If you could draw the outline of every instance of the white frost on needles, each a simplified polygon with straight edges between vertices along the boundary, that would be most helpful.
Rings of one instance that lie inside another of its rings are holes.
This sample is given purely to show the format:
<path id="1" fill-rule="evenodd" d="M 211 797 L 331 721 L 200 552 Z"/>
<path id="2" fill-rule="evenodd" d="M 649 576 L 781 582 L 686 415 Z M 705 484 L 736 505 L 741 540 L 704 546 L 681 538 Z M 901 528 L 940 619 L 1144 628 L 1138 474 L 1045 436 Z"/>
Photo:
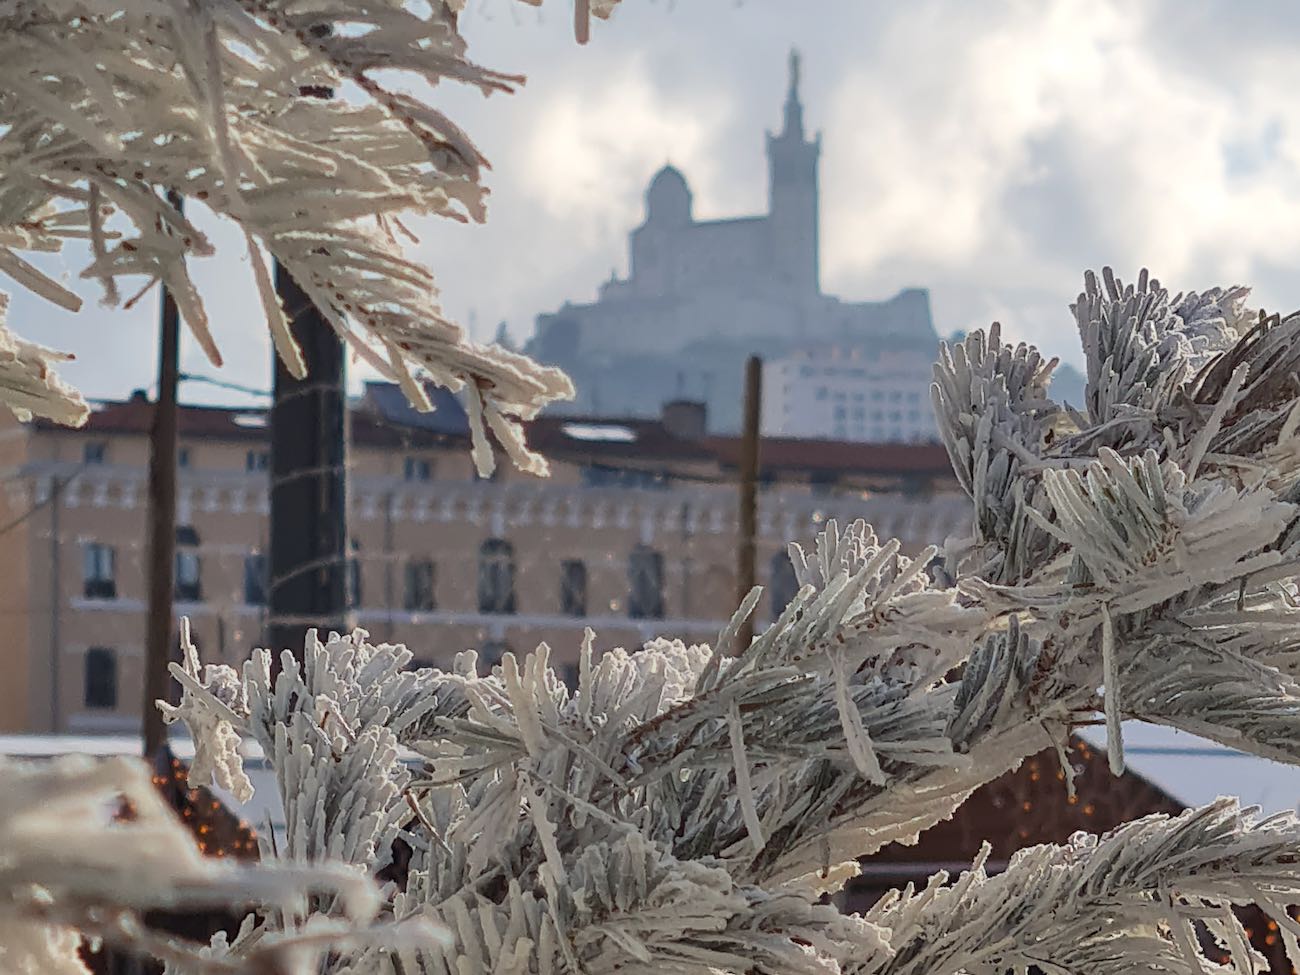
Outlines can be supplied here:
<path id="1" fill-rule="evenodd" d="M 8 296 L 0 292 L 0 400 L 23 421 L 38 415 L 71 426 L 80 426 L 89 414 L 89 407 L 80 394 L 61 379 L 54 370 L 53 363 L 72 359 L 70 355 L 53 351 L 23 340 L 9 330 L 7 323 Z"/>
<path id="2" fill-rule="evenodd" d="M 199 743 L 192 778 L 249 794 L 239 743 L 255 739 L 270 762 L 287 816 L 282 866 L 239 876 L 240 901 L 222 867 L 202 862 L 134 765 L 57 765 L 43 781 L 0 766 L 0 933 L 48 970 L 70 971 L 71 928 L 166 958 L 174 975 L 305 969 L 324 975 L 709 975 L 755 971 L 790 975 L 995 975 L 1007 971 L 1253 975 L 1259 962 L 1231 908 L 1254 903 L 1276 922 L 1294 963 L 1300 963 L 1300 926 L 1286 911 L 1300 900 L 1300 822 L 1291 814 L 1259 822 L 1226 799 L 1175 818 L 1148 817 L 1106 834 L 1020 852 L 997 878 L 981 868 L 888 896 L 863 917 L 845 917 L 819 899 L 854 875 L 858 859 L 951 817 L 971 793 L 1051 744 L 1062 754 L 1074 724 L 1107 716 L 1118 769 L 1122 720 L 1162 723 L 1290 764 L 1300 764 L 1300 395 L 1300 316 L 1248 318 L 1239 288 L 1176 301 L 1144 274 L 1135 286 L 1091 275 L 1074 309 L 1090 356 L 1088 414 L 1060 409 L 1048 396 L 1051 367 L 1033 348 L 1004 346 L 995 328 L 944 352 L 933 391 L 939 428 L 975 516 L 971 537 L 911 559 L 863 523 L 827 524 L 810 549 L 790 547 L 800 590 L 776 622 L 743 646 L 736 639 L 758 598 L 750 593 L 713 648 L 664 640 L 596 656 L 590 632 L 581 646 L 576 692 L 555 677 L 548 645 L 480 674 L 473 650 L 458 655 L 452 670 L 415 669 L 405 647 L 372 644 L 364 632 L 307 639 L 301 656 L 257 651 L 241 670 L 203 665 L 191 645 L 174 671 L 184 695 L 166 718 L 187 723 Z M 171 944 L 133 919 L 144 907 L 193 904 L 272 902 L 202 951 Z M 69 835 L 67 820 L 120 791 L 146 810 L 132 822 Z M 364 921 L 331 892 L 377 874 L 385 884 Z M 279 903 L 283 878 L 328 889 L 304 902 Z M 1207 956 L 1207 933 L 1230 960 L 1221 968 Z M 942 582 L 926 571 L 939 554 L 946 560 Z"/>
<path id="3" fill-rule="evenodd" d="M 357 936 L 372 924 L 381 907 L 378 888 L 364 872 L 334 863 L 247 865 L 202 856 L 191 834 L 165 803 L 142 763 L 118 758 L 104 760 L 70 757 L 46 762 L 0 760 L 0 969 L 2 975 L 86 975 L 77 953 L 83 936 L 174 963 L 184 960 L 195 972 L 230 972 L 230 967 L 217 962 L 210 948 L 162 934 L 143 923 L 146 911 L 198 911 L 256 907 L 289 917 L 315 912 L 320 915 L 308 930 L 280 930 L 275 937 L 249 945 L 248 961 L 290 975 L 308 975 L 324 951 Z M 436 944 L 443 934 L 426 922 L 420 935 L 422 944 Z"/>
<path id="4" fill-rule="evenodd" d="M 481 221 L 485 214 L 484 159 L 463 130 L 432 105 L 388 85 L 387 72 L 429 83 L 454 80 L 488 93 L 513 90 L 524 80 L 470 62 L 453 11 L 440 1 L 419 6 L 396 0 L 341 5 L 321 0 L 0 0 L 0 270 L 21 286 L 67 309 L 78 310 L 82 298 L 19 256 L 22 251 L 59 252 L 68 241 L 85 241 L 92 256 L 81 277 L 101 283 L 106 303 L 119 303 L 124 279 L 167 285 L 196 340 L 215 364 L 221 361 L 202 297 L 190 279 L 189 260 L 214 253 L 206 235 L 165 201 L 167 190 L 203 204 L 242 227 L 252 270 L 277 350 L 292 372 L 302 373 L 303 362 L 271 283 L 267 253 L 282 264 L 358 356 L 400 384 L 417 407 L 431 408 L 414 371 L 483 402 L 475 433 L 487 423 L 512 461 L 533 473 L 545 473 L 545 461 L 527 448 L 520 422 L 574 391 L 565 374 L 500 348 L 476 344 L 441 313 L 431 272 L 404 254 L 402 216 L 413 214 Z M 0 402 L 74 424 L 85 419 L 29 346 L 0 339 L 0 363 L 23 362 L 22 382 L 0 382 Z M 575 0 L 575 30 L 585 38 L 589 16 L 608 17 L 611 0 Z M 347 98 L 302 97 L 303 88 L 353 90 Z"/>
<path id="5" fill-rule="evenodd" d="M 944 352 L 933 389 L 939 426 L 975 515 L 972 537 L 911 560 L 864 524 L 827 524 L 810 550 L 790 547 L 800 590 L 778 620 L 746 646 L 735 645 L 752 594 L 712 648 L 664 640 L 595 656 L 590 632 L 581 645 L 576 692 L 554 676 L 549 646 L 480 674 L 473 651 L 459 655 L 452 670 L 412 669 L 408 649 L 371 643 L 364 632 L 308 639 L 301 658 L 285 652 L 276 678 L 262 650 L 236 676 L 186 657 L 179 717 L 199 736 L 222 724 L 213 770 L 237 767 L 239 739 L 257 740 L 277 772 L 292 861 L 332 858 L 389 872 L 390 920 L 427 917 L 453 932 L 451 945 L 352 956 L 332 972 L 696 975 L 758 971 L 796 975 L 996 975 L 1004 971 L 1254 973 L 1259 962 L 1231 908 L 1252 902 L 1274 919 L 1298 964 L 1300 927 L 1286 911 L 1300 900 L 1300 822 L 1290 814 L 1259 822 L 1226 799 L 1175 818 L 1151 816 L 1107 834 L 1021 852 L 996 878 L 981 869 L 888 896 L 864 917 L 844 917 L 818 900 L 854 874 L 858 858 L 950 818 L 972 792 L 1051 744 L 1062 754 L 1074 723 L 1107 715 L 1118 769 L 1122 719 L 1161 723 L 1300 765 L 1300 443 L 1300 317 L 1251 319 L 1239 288 L 1173 299 L 1146 275 L 1128 286 L 1108 274 L 1089 277 L 1074 310 L 1090 355 L 1088 415 L 1061 409 L 1048 396 L 1051 368 L 1033 348 L 1005 346 L 995 328 Z M 1230 957 L 1222 969 L 1206 955 L 1205 930 Z M 941 553 L 951 586 L 925 571 Z"/>

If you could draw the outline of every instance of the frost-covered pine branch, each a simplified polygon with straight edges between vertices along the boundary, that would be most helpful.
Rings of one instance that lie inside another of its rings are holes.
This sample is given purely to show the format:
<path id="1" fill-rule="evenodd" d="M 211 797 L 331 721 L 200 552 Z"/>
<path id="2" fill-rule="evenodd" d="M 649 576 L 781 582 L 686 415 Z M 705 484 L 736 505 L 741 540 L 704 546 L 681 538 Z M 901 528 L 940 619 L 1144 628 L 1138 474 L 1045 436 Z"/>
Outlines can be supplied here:
<path id="1" fill-rule="evenodd" d="M 411 670 L 406 648 L 371 645 L 363 633 L 308 640 L 301 660 L 286 652 L 273 679 L 270 654 L 260 650 L 242 669 L 202 666 L 193 652 L 174 671 L 185 692 L 168 719 L 185 721 L 202 744 L 197 776 L 246 793 L 237 742 L 256 739 L 274 765 L 287 813 L 288 857 L 301 862 L 332 858 L 383 869 L 398 839 L 413 853 L 386 891 L 385 917 L 433 917 L 454 931 L 453 946 L 348 956 L 341 970 L 448 972 L 911 972 L 1041 970 L 1210 971 L 1192 924 L 1218 939 L 1242 973 L 1255 963 L 1226 906 L 1255 902 L 1291 932 L 1284 907 L 1300 901 L 1300 825 L 1290 815 L 1256 824 L 1229 803 L 1127 826 L 1110 836 L 1024 852 L 1000 878 L 967 877 L 887 900 L 864 918 L 842 918 L 817 900 L 856 872 L 858 858 L 893 842 L 912 842 L 982 786 L 1051 743 L 1062 751 L 1076 723 L 1106 715 L 1113 768 L 1123 769 L 1120 721 L 1135 718 L 1174 726 L 1283 761 L 1300 764 L 1297 604 L 1300 317 L 1268 318 L 1245 311 L 1243 288 L 1172 297 L 1146 274 L 1128 287 L 1106 272 L 1073 305 L 1089 363 L 1087 414 L 1064 410 L 1050 400 L 1050 364 L 1031 348 L 1005 346 L 996 327 L 944 352 L 934 387 L 936 413 L 959 479 L 975 506 L 972 537 L 949 540 L 942 553 L 956 586 L 940 586 L 925 572 L 936 551 L 910 559 L 864 524 L 827 525 L 810 550 L 790 547 L 801 589 L 777 622 L 744 647 L 735 642 L 755 592 L 712 648 L 658 640 L 633 653 L 582 644 L 578 689 L 571 693 L 550 670 L 548 646 L 480 674 L 473 651 L 459 655 L 453 671 Z M 422 758 L 424 771 L 412 774 L 401 754 Z"/>
<path id="2" fill-rule="evenodd" d="M 78 392 L 63 381 L 55 371 L 53 363 L 66 360 L 69 356 L 33 344 L 19 338 L 7 326 L 8 297 L 0 292 L 0 401 L 24 421 L 38 415 L 72 426 L 82 425 L 89 413 L 89 406 Z"/>
<path id="3" fill-rule="evenodd" d="M 138 762 L 70 757 L 47 763 L 0 760 L 0 891 L 0 971 L 7 975 L 23 973 L 85 973 L 77 952 L 83 937 L 179 963 L 199 972 L 231 972 L 209 948 L 162 934 L 144 924 L 144 912 L 256 908 L 291 916 L 306 913 L 314 903 L 317 913 L 309 930 L 280 932 L 249 947 L 246 960 L 270 971 L 305 972 L 324 951 L 363 937 L 435 944 L 444 933 L 429 923 L 368 929 L 380 906 L 375 885 L 363 871 L 327 863 L 250 865 L 205 858 L 152 784 L 146 768 Z"/>
<path id="4" fill-rule="evenodd" d="M 221 362 L 202 298 L 189 276 L 189 261 L 214 253 L 206 234 L 164 200 L 167 190 L 201 202 L 243 229 L 248 264 L 280 357 L 299 376 L 304 364 L 272 285 L 268 255 L 280 261 L 358 356 L 401 385 L 417 407 L 431 408 L 413 370 L 467 394 L 480 470 L 491 469 L 488 427 L 519 466 L 543 474 L 546 462 L 527 449 L 519 421 L 573 392 L 567 376 L 499 347 L 477 345 L 441 313 L 431 272 L 403 255 L 404 215 L 437 215 L 465 221 L 484 219 L 483 158 L 465 131 L 430 103 L 391 86 L 379 72 L 397 72 L 431 86 L 448 79 L 490 92 L 514 90 L 524 79 L 481 67 L 468 60 L 456 19 L 463 0 L 416 5 L 397 0 L 342 4 L 308 0 L 0 0 L 0 273 L 66 309 L 78 310 L 82 298 L 20 256 L 23 251 L 60 252 L 69 241 L 85 241 L 92 256 L 81 277 L 100 282 L 106 303 L 160 280 L 171 291 L 187 324 L 213 363 Z M 67 422 L 83 417 L 25 344 L 17 354 L 44 385 L 0 383 L 0 401 Z M 608 17 L 617 0 L 574 0 L 577 34 L 585 39 L 589 16 Z M 341 91 L 337 99 L 301 97 L 307 88 Z"/>

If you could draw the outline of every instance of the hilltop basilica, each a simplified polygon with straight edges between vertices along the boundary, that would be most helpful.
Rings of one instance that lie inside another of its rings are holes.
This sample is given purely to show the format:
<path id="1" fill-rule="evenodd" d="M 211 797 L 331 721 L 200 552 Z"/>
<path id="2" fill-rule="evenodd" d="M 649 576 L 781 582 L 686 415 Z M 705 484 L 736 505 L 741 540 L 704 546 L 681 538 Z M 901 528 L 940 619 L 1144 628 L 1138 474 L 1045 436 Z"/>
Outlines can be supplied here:
<path id="1" fill-rule="evenodd" d="M 555 313 L 540 315 L 527 352 L 541 361 L 563 367 L 574 379 L 578 400 L 565 406 L 565 413 L 605 415 L 655 415 L 665 400 L 686 398 L 707 403 L 711 431 L 735 431 L 740 423 L 743 362 L 750 353 L 777 360 L 803 351 L 833 356 L 882 352 L 918 355 L 931 362 L 938 346 L 926 290 L 908 289 L 882 302 L 846 302 L 822 292 L 819 277 L 819 211 L 818 166 L 822 138 L 806 139 L 799 90 L 800 58 L 792 51 L 782 130 L 766 137 L 769 180 L 767 213 L 757 216 L 707 221 L 694 219 L 691 192 L 683 173 L 667 165 L 654 176 L 645 194 L 645 220 L 630 235 L 629 277 L 606 281 L 593 304 L 567 303 Z"/>

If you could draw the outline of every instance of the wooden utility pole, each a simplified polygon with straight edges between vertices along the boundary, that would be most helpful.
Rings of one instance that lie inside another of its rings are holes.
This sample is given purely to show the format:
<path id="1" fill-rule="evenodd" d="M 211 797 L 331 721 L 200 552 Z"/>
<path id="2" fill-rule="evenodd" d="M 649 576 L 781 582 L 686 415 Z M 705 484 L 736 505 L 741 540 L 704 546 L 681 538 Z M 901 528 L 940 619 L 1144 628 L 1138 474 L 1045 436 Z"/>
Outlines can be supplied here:
<path id="1" fill-rule="evenodd" d="M 287 270 L 276 262 L 275 287 L 303 355 L 307 375 L 300 380 L 293 377 L 276 355 L 274 362 L 273 402 L 270 414 L 270 555 L 266 638 L 276 667 L 283 649 L 302 655 L 306 631 L 315 626 L 323 637 L 329 630 L 348 631 L 348 581 L 347 454 L 349 431 L 345 381 L 345 349 L 341 339 Z M 326 86 L 300 87 L 302 97 L 329 99 L 335 93 Z M 313 29 L 315 36 L 326 36 L 331 29 L 326 24 Z"/>
<path id="2" fill-rule="evenodd" d="M 270 542 L 267 638 L 275 667 L 284 648 L 301 655 L 307 629 L 348 631 L 348 551 L 346 478 L 348 423 L 344 371 L 345 353 L 342 341 L 287 271 L 276 264 L 276 288 L 290 321 L 291 330 L 302 350 L 308 374 L 299 381 L 276 359 L 270 422 Z"/>
<path id="3" fill-rule="evenodd" d="M 166 741 L 165 727 L 155 702 L 168 697 L 169 680 L 168 667 L 176 637 L 173 622 L 178 421 L 177 394 L 179 363 L 179 311 L 172 295 L 164 285 L 161 292 L 158 392 L 151 423 L 148 487 L 147 567 L 148 579 L 143 716 L 143 750 L 146 758 L 156 755 Z M 182 199 L 174 192 L 168 192 L 168 200 L 178 211 L 182 209 Z"/>
<path id="4" fill-rule="evenodd" d="M 762 360 L 757 356 L 750 356 L 746 364 L 743 433 L 740 447 L 739 520 L 739 534 L 737 550 L 737 604 L 745 598 L 756 583 L 757 488 L 759 476 L 759 455 Z M 743 652 L 753 639 L 754 623 L 752 613 L 740 630 L 736 646 L 737 652 Z"/>

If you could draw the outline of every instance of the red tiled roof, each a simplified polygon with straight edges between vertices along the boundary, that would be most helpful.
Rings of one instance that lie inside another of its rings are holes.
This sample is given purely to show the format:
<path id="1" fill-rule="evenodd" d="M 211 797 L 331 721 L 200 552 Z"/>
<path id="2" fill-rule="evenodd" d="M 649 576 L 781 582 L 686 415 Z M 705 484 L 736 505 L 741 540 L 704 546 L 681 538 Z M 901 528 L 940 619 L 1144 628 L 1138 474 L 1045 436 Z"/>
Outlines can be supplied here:
<path id="1" fill-rule="evenodd" d="M 265 421 L 269 411 L 263 408 L 237 408 L 183 405 L 179 409 L 178 428 L 182 438 L 256 442 L 264 442 L 269 438 Z M 134 397 L 126 401 L 106 403 L 91 413 L 85 426 L 76 431 L 43 419 L 34 422 L 42 430 L 60 432 L 121 434 L 147 436 L 150 432 L 155 404 L 151 401 Z M 365 409 L 353 409 L 351 416 L 353 442 L 370 446 L 434 445 L 461 441 L 465 438 L 394 424 Z"/>
<path id="2" fill-rule="evenodd" d="M 649 461 L 713 461 L 725 467 L 738 467 L 742 441 L 737 437 L 708 436 L 695 440 L 674 436 L 659 419 L 632 418 L 628 419 L 559 416 L 539 418 L 528 425 L 529 443 L 547 456 L 599 460 L 631 459 Z M 888 444 L 783 438 L 763 438 L 760 444 L 760 464 L 763 469 L 838 472 L 851 472 L 952 477 L 952 468 L 945 448 L 938 443 Z M 565 433 L 568 427 L 606 428 L 631 432 L 635 439 L 586 440 Z"/>
<path id="3" fill-rule="evenodd" d="M 740 455 L 739 437 L 706 436 L 696 439 L 676 435 L 659 419 L 562 416 L 544 416 L 527 423 L 529 444 L 546 456 L 581 463 L 715 463 L 725 468 L 736 468 Z M 879 444 L 764 437 L 760 446 L 760 463 L 763 470 L 900 475 L 949 478 L 953 475 L 946 451 L 941 444 Z M 179 419 L 179 433 L 184 438 L 258 442 L 267 440 L 266 409 L 181 405 Z M 386 418 L 364 402 L 351 413 L 353 442 L 378 447 L 461 445 L 467 439 L 464 434 L 435 431 Z M 147 436 L 152 422 L 154 403 L 137 395 L 126 401 L 107 403 L 92 413 L 83 431 Z M 36 421 L 39 428 L 50 431 L 67 429 L 46 421 Z M 584 426 L 586 435 L 573 435 Z M 611 434 L 601 439 L 601 428 Z"/>
<path id="4" fill-rule="evenodd" d="M 601 460 L 632 459 L 650 461 L 714 461 L 717 453 L 704 440 L 694 440 L 673 436 L 658 419 L 561 416 L 544 416 L 529 422 L 527 432 L 530 446 L 547 456 Z M 587 439 L 571 435 L 567 430 L 582 427 L 598 430 L 604 427 L 612 431 L 631 431 L 634 439 Z"/>
<path id="5" fill-rule="evenodd" d="M 793 469 L 835 472 L 867 472 L 887 474 L 913 474 L 933 476 L 952 476 L 952 469 L 945 447 L 937 443 L 886 444 L 781 438 L 763 438 L 760 443 L 759 456 L 761 468 L 786 470 Z M 730 466 L 738 465 L 740 453 L 740 438 L 710 438 L 711 447 L 721 463 Z"/>

